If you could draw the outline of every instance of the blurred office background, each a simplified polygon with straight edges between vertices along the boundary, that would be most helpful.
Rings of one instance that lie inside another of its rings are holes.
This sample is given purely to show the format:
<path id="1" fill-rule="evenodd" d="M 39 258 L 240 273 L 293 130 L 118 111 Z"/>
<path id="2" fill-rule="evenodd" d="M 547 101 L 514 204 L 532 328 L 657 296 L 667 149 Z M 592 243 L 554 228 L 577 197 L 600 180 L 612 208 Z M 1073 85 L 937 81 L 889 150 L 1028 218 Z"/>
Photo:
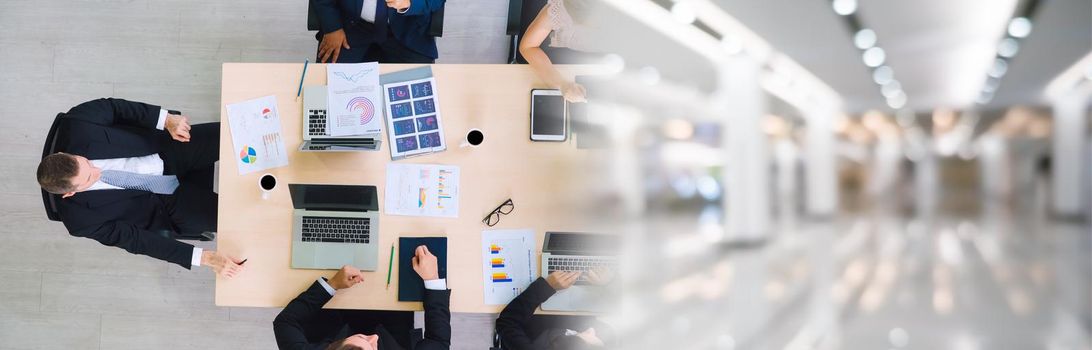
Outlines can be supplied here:
<path id="1" fill-rule="evenodd" d="M 618 325 L 632 349 L 1089 349 L 1092 330 L 1092 208 L 1092 139 L 1088 128 L 1092 103 L 1092 2 L 1087 0 L 915 1 L 837 0 L 602 0 L 590 26 L 604 31 L 602 63 L 613 78 L 588 86 L 593 105 L 588 118 L 608 130 L 612 157 L 607 169 L 615 180 L 599 194 L 618 203 L 605 213 L 627 234 L 626 292 Z"/>

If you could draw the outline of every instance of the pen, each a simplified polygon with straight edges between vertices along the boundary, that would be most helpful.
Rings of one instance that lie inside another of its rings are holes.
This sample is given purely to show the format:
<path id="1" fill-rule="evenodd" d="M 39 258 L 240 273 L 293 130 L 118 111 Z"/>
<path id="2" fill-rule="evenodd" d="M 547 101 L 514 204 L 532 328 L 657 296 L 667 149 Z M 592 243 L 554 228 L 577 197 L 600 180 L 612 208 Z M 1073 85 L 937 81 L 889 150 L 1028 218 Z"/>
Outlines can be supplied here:
<path id="1" fill-rule="evenodd" d="M 393 245 L 393 242 L 390 250 L 390 254 L 388 267 L 388 271 L 386 289 L 389 290 L 389 288 L 391 280 L 391 275 L 393 267 L 393 265 L 394 243 Z"/>
<path id="2" fill-rule="evenodd" d="M 302 92 L 302 85 L 306 74 L 307 68 L 309 61 L 309 59 L 305 59 L 305 63 L 303 67 L 303 71 L 302 71 L 298 89 L 296 99 L 298 101 Z"/>
<path id="3" fill-rule="evenodd" d="M 246 263 L 248 259 L 245 259 L 238 264 L 241 265 L 242 265 Z"/>

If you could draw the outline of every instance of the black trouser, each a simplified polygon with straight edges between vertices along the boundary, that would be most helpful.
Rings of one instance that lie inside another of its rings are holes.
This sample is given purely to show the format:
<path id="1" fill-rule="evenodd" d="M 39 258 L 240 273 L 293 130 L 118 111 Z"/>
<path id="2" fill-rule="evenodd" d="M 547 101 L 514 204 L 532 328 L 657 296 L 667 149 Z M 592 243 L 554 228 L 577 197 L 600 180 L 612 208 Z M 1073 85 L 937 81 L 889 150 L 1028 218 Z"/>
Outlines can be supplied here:
<path id="1" fill-rule="evenodd" d="M 352 21 L 349 25 L 345 26 L 344 30 L 350 49 L 341 48 L 337 63 L 357 63 L 368 62 L 391 63 L 434 63 L 435 59 L 407 48 L 395 38 L 392 30 L 388 27 L 386 39 L 380 42 L 370 40 L 376 35 L 373 31 L 373 24 L 361 20 L 359 21 Z M 320 31 L 316 36 L 320 43 L 322 34 Z M 316 53 L 316 62 L 321 62 L 321 58 Z M 371 45 L 364 45 L 365 41 Z M 334 59 L 331 54 L 330 60 Z"/>
<path id="2" fill-rule="evenodd" d="M 219 158 L 220 122 L 193 125 L 190 134 L 190 142 L 181 142 L 173 140 L 167 132 L 161 143 L 160 157 L 164 160 L 164 174 L 177 176 L 181 184 L 172 195 L 162 196 L 166 211 L 170 217 L 176 232 L 185 236 L 217 231 L 217 196 L 213 191 L 214 164 Z"/>

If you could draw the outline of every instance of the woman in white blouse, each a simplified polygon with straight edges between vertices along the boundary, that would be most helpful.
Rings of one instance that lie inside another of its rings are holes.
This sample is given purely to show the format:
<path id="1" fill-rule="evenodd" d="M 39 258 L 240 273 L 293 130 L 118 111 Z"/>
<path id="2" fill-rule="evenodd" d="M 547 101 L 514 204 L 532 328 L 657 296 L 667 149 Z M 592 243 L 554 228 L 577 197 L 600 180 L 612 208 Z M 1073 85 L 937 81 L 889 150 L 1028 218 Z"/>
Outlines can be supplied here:
<path id="1" fill-rule="evenodd" d="M 561 90 L 566 100 L 570 102 L 584 102 L 586 92 L 584 87 L 577 83 L 570 77 L 564 77 L 553 65 L 550 59 L 539 46 L 550 36 L 550 47 L 560 47 L 583 51 L 588 51 L 584 40 L 586 28 L 582 14 L 586 13 L 588 0 L 549 0 L 529 26 L 520 42 L 519 48 L 520 52 L 539 77 L 543 79 L 551 86 Z"/>

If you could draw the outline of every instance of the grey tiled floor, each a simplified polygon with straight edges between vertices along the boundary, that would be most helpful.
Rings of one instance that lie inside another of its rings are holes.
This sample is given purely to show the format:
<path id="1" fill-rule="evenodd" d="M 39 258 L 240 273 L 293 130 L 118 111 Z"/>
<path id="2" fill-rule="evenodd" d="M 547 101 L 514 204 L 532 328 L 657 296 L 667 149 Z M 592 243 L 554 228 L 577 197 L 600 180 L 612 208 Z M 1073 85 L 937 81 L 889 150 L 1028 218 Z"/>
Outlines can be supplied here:
<path id="1" fill-rule="evenodd" d="M 222 62 L 300 62 L 313 55 L 316 43 L 311 32 L 304 31 L 306 0 L 0 0 L 0 214 L 0 330 L 0 349 L 275 349 L 270 322 L 279 309 L 231 308 L 213 306 L 213 277 L 206 268 L 191 271 L 68 235 L 61 224 L 45 220 L 34 175 L 45 133 L 54 115 L 88 99 L 111 96 L 147 102 L 185 111 L 198 123 L 219 119 L 220 69 Z M 507 47 L 504 31 L 507 2 L 496 0 L 448 0 L 444 37 L 439 40 L 441 63 L 503 63 Z M 494 315 L 456 314 L 453 320 L 455 349 L 486 349 Z"/>

